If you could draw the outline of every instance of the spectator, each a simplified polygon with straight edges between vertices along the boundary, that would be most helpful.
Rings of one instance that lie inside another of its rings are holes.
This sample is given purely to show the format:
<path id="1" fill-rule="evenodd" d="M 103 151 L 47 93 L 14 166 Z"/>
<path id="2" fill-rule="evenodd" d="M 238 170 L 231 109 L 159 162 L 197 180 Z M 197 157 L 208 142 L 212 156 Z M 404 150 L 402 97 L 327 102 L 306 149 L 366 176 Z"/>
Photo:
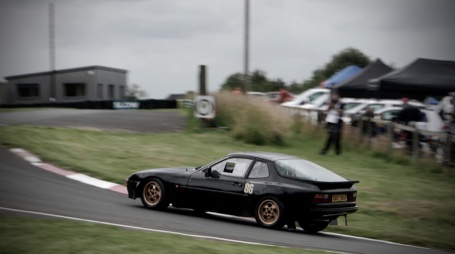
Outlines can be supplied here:
<path id="1" fill-rule="evenodd" d="M 344 106 L 340 99 L 338 94 L 332 92 L 330 104 L 329 105 L 326 119 L 328 135 L 327 140 L 324 147 L 319 154 L 325 155 L 329 149 L 333 142 L 335 146 L 335 151 L 338 156 L 341 152 L 341 147 L 340 143 L 342 126 L 343 122 L 342 121 L 343 108 Z"/>
<path id="2" fill-rule="evenodd" d="M 234 95 L 243 95 L 243 94 L 242 90 L 238 87 L 237 87 L 233 89 L 232 92 Z"/>
<path id="3" fill-rule="evenodd" d="M 402 98 L 403 104 L 403 109 L 399 112 L 397 117 L 399 122 L 399 123 L 407 125 L 411 122 L 419 122 L 423 120 L 424 115 L 420 110 L 420 109 L 414 106 L 408 104 L 408 98 Z M 405 141 L 406 146 L 407 150 L 408 153 L 411 154 L 413 150 L 413 132 L 407 130 L 403 130 L 401 133 L 402 137 Z M 419 138 L 423 136 L 419 135 Z"/>
<path id="4" fill-rule="evenodd" d="M 282 88 L 281 87 L 279 94 L 279 99 L 278 103 L 281 103 L 279 104 L 292 100 L 293 98 L 293 97 L 286 89 Z"/>

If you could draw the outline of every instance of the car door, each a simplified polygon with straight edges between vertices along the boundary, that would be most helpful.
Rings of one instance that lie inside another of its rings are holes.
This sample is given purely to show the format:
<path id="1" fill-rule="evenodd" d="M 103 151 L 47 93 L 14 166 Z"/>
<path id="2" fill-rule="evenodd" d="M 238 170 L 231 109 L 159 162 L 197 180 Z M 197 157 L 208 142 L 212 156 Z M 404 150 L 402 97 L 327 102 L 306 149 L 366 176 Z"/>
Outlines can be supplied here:
<path id="1" fill-rule="evenodd" d="M 235 213 L 242 210 L 245 200 L 246 194 L 244 193 L 245 175 L 250 167 L 252 162 L 251 159 L 236 157 L 231 157 L 217 163 L 210 167 L 211 172 L 209 176 L 206 174 L 209 168 L 197 172 L 191 176 L 188 182 L 187 189 L 190 194 L 190 198 L 197 206 L 205 207 L 209 210 L 230 213 Z"/>

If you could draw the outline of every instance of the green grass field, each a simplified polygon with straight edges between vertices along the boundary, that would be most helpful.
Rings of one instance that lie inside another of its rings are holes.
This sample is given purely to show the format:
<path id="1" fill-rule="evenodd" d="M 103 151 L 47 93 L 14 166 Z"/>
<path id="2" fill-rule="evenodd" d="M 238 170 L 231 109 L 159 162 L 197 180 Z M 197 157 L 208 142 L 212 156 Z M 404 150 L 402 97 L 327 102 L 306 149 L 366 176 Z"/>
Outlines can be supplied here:
<path id="1" fill-rule="evenodd" d="M 212 253 L 229 254 L 241 253 L 258 254 L 280 253 L 287 254 L 322 254 L 327 252 L 278 247 L 233 243 L 212 240 L 200 239 L 170 234 L 140 231 L 125 229 L 119 227 L 63 220 L 20 216 L 0 215 L 0 252 L 5 254 L 28 253 L 87 253 L 109 253 L 113 254 L 136 253 L 187 253 L 208 254 Z"/>
<path id="2" fill-rule="evenodd" d="M 286 153 L 306 158 L 330 169 L 346 178 L 360 180 L 360 183 L 356 185 L 359 191 L 358 200 L 359 211 L 349 217 L 349 226 L 345 227 L 340 219 L 340 226 L 331 226 L 326 230 L 331 231 L 404 243 L 455 250 L 453 238 L 455 234 L 455 177 L 451 174 L 445 173 L 437 167 L 424 164 L 412 165 L 405 160 L 401 161 L 390 160 L 379 154 L 352 145 L 347 147 L 341 156 L 330 154 L 324 156 L 318 154 L 323 142 L 321 133 L 308 131 L 303 134 L 295 135 L 288 146 L 260 146 L 252 145 L 233 139 L 229 132 L 222 130 L 209 130 L 197 133 L 191 132 L 148 134 L 108 132 L 33 126 L 0 127 L 0 143 L 12 147 L 24 148 L 38 155 L 43 159 L 65 168 L 81 172 L 107 180 L 122 183 L 133 172 L 148 168 L 183 166 L 199 166 L 234 151 L 266 151 Z"/>

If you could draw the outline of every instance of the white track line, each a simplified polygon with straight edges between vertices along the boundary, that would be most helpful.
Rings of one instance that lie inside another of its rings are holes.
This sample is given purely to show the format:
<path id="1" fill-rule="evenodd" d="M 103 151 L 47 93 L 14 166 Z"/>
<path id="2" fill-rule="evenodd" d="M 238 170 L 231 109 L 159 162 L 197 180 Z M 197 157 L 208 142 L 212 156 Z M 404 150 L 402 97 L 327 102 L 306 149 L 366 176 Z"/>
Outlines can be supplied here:
<path id="1" fill-rule="evenodd" d="M 430 248 L 423 247 L 419 246 L 409 245 L 410 244 L 405 244 L 389 241 L 376 239 L 363 237 L 350 235 L 341 234 L 337 233 L 327 232 L 324 231 L 319 233 L 324 234 L 330 235 L 339 236 L 343 237 L 356 239 L 361 240 L 370 241 L 395 245 L 414 248 L 430 250 Z"/>
<path id="2" fill-rule="evenodd" d="M 26 210 L 16 209 L 4 207 L 0 207 L 1 210 L 9 211 L 13 212 L 29 214 L 37 215 L 56 218 L 76 221 L 83 222 L 119 227 L 129 229 L 139 230 L 160 233 L 170 234 L 183 236 L 197 238 L 215 240 L 244 244 L 255 245 L 267 246 L 272 247 L 283 247 L 287 248 L 287 246 L 283 246 L 267 244 L 256 242 L 238 240 L 226 238 L 208 236 L 193 234 L 184 233 L 172 231 L 147 228 L 114 223 L 99 221 L 67 216 L 60 215 L 40 212 Z M 300 248 L 298 249 L 317 251 L 324 251 L 330 253 L 344 254 L 347 252 L 342 252 L 314 249 Z"/>
<path id="3" fill-rule="evenodd" d="M 74 175 L 69 175 L 66 177 L 89 185 L 90 185 L 105 189 L 109 189 L 117 185 L 117 184 L 109 182 L 95 178 L 82 174 L 72 174 Z"/>

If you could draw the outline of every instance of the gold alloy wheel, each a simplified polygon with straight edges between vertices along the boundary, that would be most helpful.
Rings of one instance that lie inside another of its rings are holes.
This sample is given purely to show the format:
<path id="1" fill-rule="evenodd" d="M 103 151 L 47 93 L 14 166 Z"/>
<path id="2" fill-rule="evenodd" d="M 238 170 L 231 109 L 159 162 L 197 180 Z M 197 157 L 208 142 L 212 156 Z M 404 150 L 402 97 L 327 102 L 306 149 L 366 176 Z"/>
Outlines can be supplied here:
<path id="1" fill-rule="evenodd" d="M 160 186 L 157 182 L 153 181 L 151 181 L 146 184 L 143 190 L 143 194 L 145 202 L 150 206 L 155 206 L 160 202 L 162 195 L 162 191 Z"/>
<path id="2" fill-rule="evenodd" d="M 279 218 L 280 214 L 280 209 L 278 205 L 274 200 L 270 199 L 265 199 L 267 200 L 262 201 L 258 208 L 258 216 L 262 223 L 266 225 L 271 225 L 277 222 Z"/>

